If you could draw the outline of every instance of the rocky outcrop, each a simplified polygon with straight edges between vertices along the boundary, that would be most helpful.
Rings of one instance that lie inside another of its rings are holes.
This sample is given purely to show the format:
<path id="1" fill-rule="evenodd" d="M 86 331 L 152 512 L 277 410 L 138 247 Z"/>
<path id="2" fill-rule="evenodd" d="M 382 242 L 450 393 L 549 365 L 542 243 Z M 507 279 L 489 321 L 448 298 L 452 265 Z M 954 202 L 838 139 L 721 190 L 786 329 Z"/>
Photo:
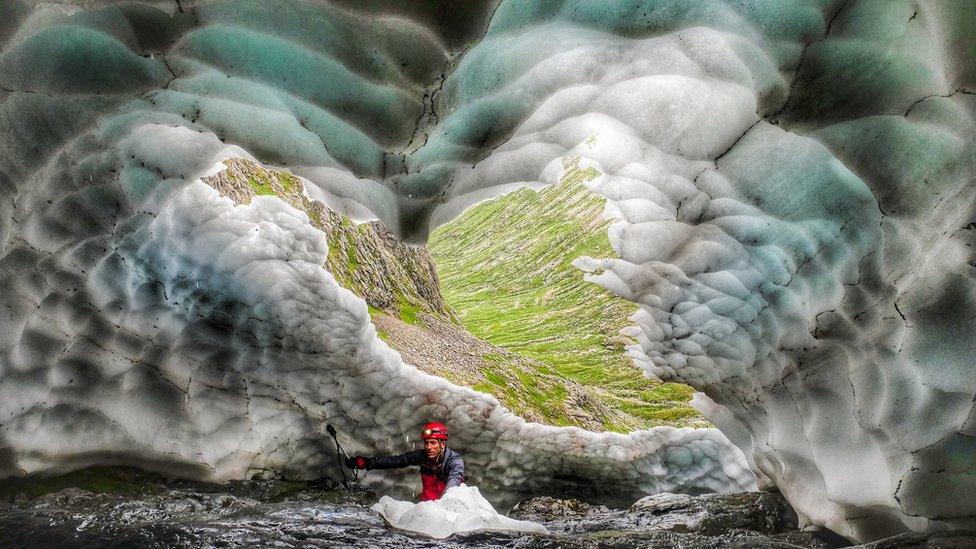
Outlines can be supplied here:
<path id="1" fill-rule="evenodd" d="M 441 294 L 437 273 L 429 254 L 424 247 L 407 245 L 395 237 L 381 221 L 375 221 L 358 224 L 320 202 L 309 198 L 301 180 L 291 173 L 266 169 L 252 161 L 241 158 L 224 160 L 224 169 L 202 180 L 239 204 L 247 204 L 256 195 L 274 195 L 307 214 L 313 226 L 326 233 L 329 246 L 329 254 L 325 266 L 343 286 L 353 291 L 374 308 L 389 311 L 398 316 L 416 316 L 418 310 L 444 319 L 452 318 Z"/>

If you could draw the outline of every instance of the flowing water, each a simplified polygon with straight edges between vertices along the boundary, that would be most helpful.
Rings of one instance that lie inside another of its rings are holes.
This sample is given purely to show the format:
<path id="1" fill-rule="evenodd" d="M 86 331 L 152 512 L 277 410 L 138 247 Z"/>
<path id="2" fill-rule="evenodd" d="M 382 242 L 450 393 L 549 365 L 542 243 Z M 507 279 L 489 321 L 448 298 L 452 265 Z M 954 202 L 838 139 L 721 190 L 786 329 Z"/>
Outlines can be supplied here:
<path id="1" fill-rule="evenodd" d="M 573 500 L 535 498 L 514 508 L 511 517 L 542 523 L 552 532 L 548 535 L 495 532 L 468 533 L 436 540 L 390 528 L 369 506 L 378 499 L 374 492 L 355 487 L 347 491 L 331 481 L 295 482 L 276 480 L 250 480 L 217 485 L 168 479 L 128 469 L 91 469 L 53 478 L 10 480 L 0 483 L 0 547 L 88 547 L 102 549 L 121 547 L 366 547 L 390 548 L 517 547 L 742 547 L 823 548 L 843 546 L 844 542 L 825 533 L 797 531 L 795 514 L 783 500 L 774 494 L 755 493 L 696 496 L 665 495 L 644 501 L 629 510 L 590 505 Z"/>
<path id="2" fill-rule="evenodd" d="M 433 547 L 432 540 L 390 530 L 376 513 L 368 509 L 376 495 L 362 489 L 342 490 L 330 482 L 314 483 L 257 480 L 216 485 L 183 481 L 168 482 L 164 479 L 129 471 L 91 471 L 46 480 L 23 481 L 7 486 L 2 494 L 7 501 L 0 503 L 0 547 L 228 547 L 274 546 L 279 547 L 361 547 Z"/>

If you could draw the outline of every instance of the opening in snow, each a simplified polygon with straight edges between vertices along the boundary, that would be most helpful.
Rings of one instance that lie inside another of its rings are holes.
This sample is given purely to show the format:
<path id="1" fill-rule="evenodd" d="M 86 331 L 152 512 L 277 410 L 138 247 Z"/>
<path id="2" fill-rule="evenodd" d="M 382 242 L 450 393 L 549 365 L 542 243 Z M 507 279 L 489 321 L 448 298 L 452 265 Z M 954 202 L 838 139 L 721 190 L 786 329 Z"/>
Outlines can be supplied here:
<path id="1" fill-rule="evenodd" d="M 379 337 L 402 355 L 405 362 L 449 381 L 493 395 L 514 412 L 531 421 L 555 425 L 573 425 L 596 431 L 626 432 L 661 425 L 704 427 L 710 425 L 689 404 L 694 390 L 683 385 L 648 379 L 625 353 L 634 340 L 623 335 L 637 306 L 586 280 L 574 263 L 582 256 L 613 257 L 602 197 L 592 194 L 585 185 L 601 175 L 594 167 L 581 167 L 578 155 L 562 159 L 563 173 L 556 184 L 536 190 L 524 189 L 473 205 L 435 230 L 426 246 L 405 246 L 379 220 L 358 224 L 334 209 L 337 201 L 301 178 L 242 159 L 227 159 L 204 180 L 241 205 L 255 196 L 273 195 L 307 214 L 311 225 L 325 232 L 330 251 L 325 266 L 341 285 L 366 301 Z"/>

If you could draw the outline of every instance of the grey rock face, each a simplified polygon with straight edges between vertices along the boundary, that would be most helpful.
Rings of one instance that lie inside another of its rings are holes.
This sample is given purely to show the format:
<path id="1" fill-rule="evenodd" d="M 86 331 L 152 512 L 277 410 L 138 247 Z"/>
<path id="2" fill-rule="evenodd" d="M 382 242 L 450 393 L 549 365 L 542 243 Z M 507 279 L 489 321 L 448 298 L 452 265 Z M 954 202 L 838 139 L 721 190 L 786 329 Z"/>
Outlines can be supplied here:
<path id="1" fill-rule="evenodd" d="M 378 309 L 397 311 L 400 307 L 410 306 L 443 319 L 451 319 L 444 301 L 433 262 L 428 252 L 422 247 L 407 245 L 393 236 L 389 229 L 380 221 L 356 224 L 316 200 L 310 199 L 301 180 L 286 172 L 268 170 L 253 162 L 241 159 L 230 159 L 224 162 L 226 168 L 202 181 L 214 187 L 224 196 L 232 198 L 236 204 L 247 204 L 257 195 L 273 195 L 307 214 L 312 225 L 327 234 L 329 252 L 325 266 L 341 285 L 364 299 L 369 305 Z"/>

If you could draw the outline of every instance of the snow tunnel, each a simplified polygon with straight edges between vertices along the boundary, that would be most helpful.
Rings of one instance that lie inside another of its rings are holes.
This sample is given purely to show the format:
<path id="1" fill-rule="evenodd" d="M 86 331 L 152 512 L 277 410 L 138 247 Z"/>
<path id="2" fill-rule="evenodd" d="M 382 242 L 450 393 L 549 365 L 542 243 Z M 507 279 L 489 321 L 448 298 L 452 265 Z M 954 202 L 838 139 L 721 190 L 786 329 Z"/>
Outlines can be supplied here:
<path id="1" fill-rule="evenodd" d="M 326 422 L 349 434 L 349 452 L 395 451 L 432 416 L 448 422 L 480 486 L 499 497 L 586 492 L 595 499 L 631 501 L 645 494 L 778 488 L 805 521 L 862 541 L 907 531 L 976 528 L 976 375 L 976 273 L 973 174 L 976 167 L 976 15 L 966 2 L 851 0 L 789 1 L 564 0 L 440 2 L 204 0 L 7 2 L 0 10 L 0 477 L 124 463 L 211 481 L 266 475 L 318 476 L 336 466 Z M 419 371 L 378 338 L 365 303 L 325 269 L 330 242 L 304 212 L 273 196 L 238 203 L 206 181 L 238 158 L 295 175 L 311 198 L 356 221 L 380 220 L 400 239 L 415 244 L 474 204 L 516 190 L 554 185 L 565 175 L 567 157 L 595 172 L 586 187 L 605 200 L 614 258 L 572 257 L 590 281 L 635 304 L 627 355 L 648 375 L 693 386 L 696 406 L 717 429 L 657 427 L 621 435 L 529 423 L 489 396 Z M 373 480 L 395 492 L 400 476 Z"/>

